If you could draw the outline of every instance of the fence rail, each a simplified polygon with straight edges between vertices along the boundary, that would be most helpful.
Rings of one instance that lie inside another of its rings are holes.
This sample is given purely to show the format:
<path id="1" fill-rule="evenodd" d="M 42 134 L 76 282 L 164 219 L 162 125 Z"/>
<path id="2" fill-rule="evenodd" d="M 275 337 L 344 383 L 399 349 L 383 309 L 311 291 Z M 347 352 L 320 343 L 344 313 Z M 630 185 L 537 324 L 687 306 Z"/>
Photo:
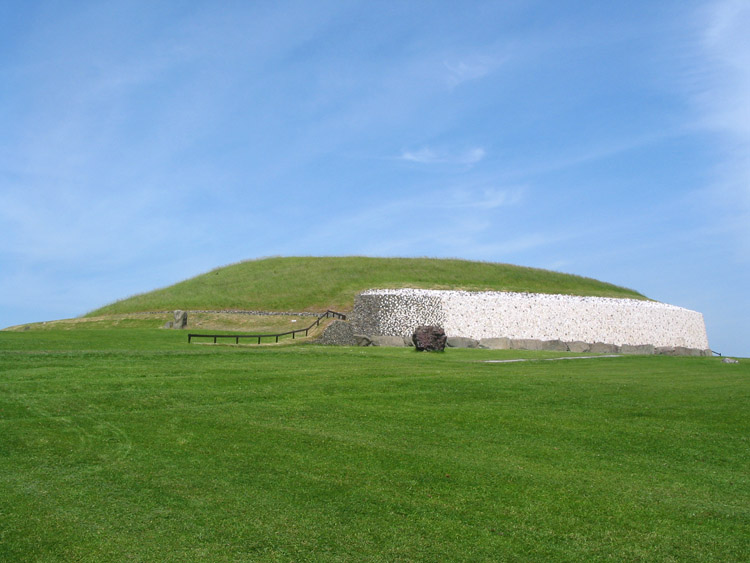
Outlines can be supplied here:
<path id="1" fill-rule="evenodd" d="M 309 326 L 303 329 L 298 329 L 286 332 L 274 334 L 204 334 L 188 333 L 188 343 L 191 343 L 194 338 L 213 338 L 213 343 L 216 344 L 218 339 L 235 339 L 235 343 L 239 344 L 240 339 L 250 338 L 257 339 L 257 343 L 260 344 L 262 339 L 274 339 L 277 344 L 280 337 L 291 335 L 292 339 L 295 339 L 295 335 L 303 333 L 306 337 L 313 327 L 317 327 L 322 319 L 331 317 L 337 319 L 346 320 L 346 315 L 328 309 L 326 312 L 317 317 L 315 321 Z"/>

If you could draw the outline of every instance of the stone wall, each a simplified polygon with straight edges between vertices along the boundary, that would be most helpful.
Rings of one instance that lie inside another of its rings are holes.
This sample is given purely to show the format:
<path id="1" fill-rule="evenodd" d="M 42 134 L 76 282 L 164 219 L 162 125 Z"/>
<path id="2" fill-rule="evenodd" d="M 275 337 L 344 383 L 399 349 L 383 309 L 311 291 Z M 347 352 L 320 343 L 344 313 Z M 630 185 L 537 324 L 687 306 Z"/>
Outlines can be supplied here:
<path id="1" fill-rule="evenodd" d="M 496 338 L 525 339 L 547 341 L 602 343 L 633 346 L 676 347 L 704 350 L 709 348 L 703 316 L 697 312 L 657 302 L 628 299 L 503 292 L 477 292 L 402 289 L 398 290 L 369 290 L 357 296 L 351 318 L 356 332 L 373 335 L 409 336 L 416 326 L 437 324 L 443 327 L 447 335 L 477 339 Z"/>

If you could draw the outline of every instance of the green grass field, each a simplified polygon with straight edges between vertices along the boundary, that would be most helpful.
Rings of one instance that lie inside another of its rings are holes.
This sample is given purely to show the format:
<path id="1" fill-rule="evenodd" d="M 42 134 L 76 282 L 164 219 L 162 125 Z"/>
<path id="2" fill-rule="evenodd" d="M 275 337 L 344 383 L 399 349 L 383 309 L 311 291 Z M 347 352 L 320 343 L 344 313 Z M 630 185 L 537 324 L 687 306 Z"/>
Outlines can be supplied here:
<path id="1" fill-rule="evenodd" d="M 560 354 L 452 349 L 442 354 L 419 354 L 410 349 L 334 348 L 307 345 L 260 347 L 187 345 L 185 332 L 144 328 L 136 324 L 93 330 L 36 330 L 0 333 L 0 561 L 589 561 L 745 561 L 750 555 L 750 362 L 725 366 L 718 358 L 631 357 L 546 361 Z M 482 363 L 486 359 L 533 358 L 523 363 Z"/>
<path id="2" fill-rule="evenodd" d="M 412 287 L 416 288 L 515 291 L 645 299 L 639 292 L 589 278 L 544 270 L 511 265 L 461 260 L 415 258 L 319 257 L 281 257 L 243 262 L 215 270 L 169 287 L 130 297 L 91 312 L 93 316 L 149 311 L 184 309 L 230 309 L 276 311 L 324 311 L 328 308 L 339 311 L 351 310 L 355 294 L 367 289 Z"/>

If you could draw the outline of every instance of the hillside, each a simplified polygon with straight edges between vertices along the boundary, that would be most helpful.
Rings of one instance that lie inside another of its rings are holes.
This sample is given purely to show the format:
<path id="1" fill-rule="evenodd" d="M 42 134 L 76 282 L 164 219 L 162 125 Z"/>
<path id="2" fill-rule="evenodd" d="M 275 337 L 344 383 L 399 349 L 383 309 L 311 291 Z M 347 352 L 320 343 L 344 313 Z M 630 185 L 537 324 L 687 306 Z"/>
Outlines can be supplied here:
<path id="1" fill-rule="evenodd" d="M 87 316 L 179 309 L 295 311 L 351 310 L 355 294 L 370 288 L 394 288 L 409 287 L 429 289 L 452 289 L 510 291 L 644 299 L 643 295 L 631 290 L 588 278 L 539 269 L 502 264 L 451 259 L 344 257 L 276 257 L 242 262 L 214 270 L 168 287 L 124 299 L 91 312 Z"/>

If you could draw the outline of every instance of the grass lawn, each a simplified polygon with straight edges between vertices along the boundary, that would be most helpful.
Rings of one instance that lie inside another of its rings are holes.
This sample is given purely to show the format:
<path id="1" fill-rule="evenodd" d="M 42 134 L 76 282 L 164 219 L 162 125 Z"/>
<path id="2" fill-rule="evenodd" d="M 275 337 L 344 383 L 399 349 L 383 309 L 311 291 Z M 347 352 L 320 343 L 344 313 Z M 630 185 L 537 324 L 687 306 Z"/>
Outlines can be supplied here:
<path id="1" fill-rule="evenodd" d="M 445 354 L 420 354 L 408 349 L 318 347 L 313 345 L 250 347 L 187 345 L 185 332 L 123 327 L 94 330 L 39 330 L 0 333 L 0 561 L 49 561 L 441 561 L 554 560 L 743 561 L 750 555 L 750 361 L 725 366 L 716 358 L 625 357 L 543 362 L 554 353 L 449 349 Z M 481 360 L 529 357 L 539 361 L 487 364 Z"/>

